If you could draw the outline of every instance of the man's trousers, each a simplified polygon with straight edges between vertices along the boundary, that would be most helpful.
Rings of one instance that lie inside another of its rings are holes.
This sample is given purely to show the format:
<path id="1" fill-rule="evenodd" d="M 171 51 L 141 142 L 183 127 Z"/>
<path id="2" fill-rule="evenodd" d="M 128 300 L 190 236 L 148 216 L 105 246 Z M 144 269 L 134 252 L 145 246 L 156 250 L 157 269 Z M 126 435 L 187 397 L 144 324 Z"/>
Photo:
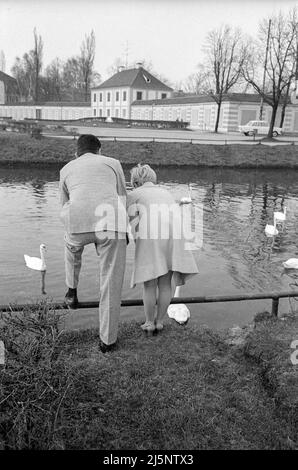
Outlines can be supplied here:
<path id="1" fill-rule="evenodd" d="M 121 294 L 124 275 L 126 255 L 126 234 L 109 231 L 103 231 L 101 232 L 90 232 L 74 234 L 66 233 L 64 238 L 65 242 L 65 259 L 66 283 L 69 288 L 77 288 L 81 266 L 81 260 L 84 246 L 91 243 L 95 244 L 96 250 L 99 257 L 100 290 L 99 313 L 99 329 L 100 339 L 107 345 L 113 344 L 117 338 L 118 328 L 120 313 Z"/>

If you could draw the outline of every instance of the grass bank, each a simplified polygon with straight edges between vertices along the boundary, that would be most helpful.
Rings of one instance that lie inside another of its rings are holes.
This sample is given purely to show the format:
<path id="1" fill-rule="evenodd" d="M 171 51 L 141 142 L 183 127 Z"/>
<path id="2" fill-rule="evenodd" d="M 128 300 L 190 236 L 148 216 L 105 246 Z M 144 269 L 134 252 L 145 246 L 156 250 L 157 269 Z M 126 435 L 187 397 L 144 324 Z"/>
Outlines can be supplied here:
<path id="1" fill-rule="evenodd" d="M 298 168 L 298 146 L 284 145 L 275 147 L 262 145 L 242 145 L 238 144 L 228 145 L 216 145 L 181 143 L 141 142 L 122 142 L 102 141 L 102 150 L 105 155 L 117 158 L 124 164 L 136 164 L 140 162 L 146 162 L 156 166 L 163 165 L 219 167 L 242 168 Z M 0 133 L 0 165 L 11 165 L 21 163 L 39 165 L 56 163 L 64 164 L 73 159 L 76 148 L 75 140 L 52 138 L 44 138 L 36 140 L 26 135 Z"/>
<path id="2" fill-rule="evenodd" d="M 0 338 L 5 339 L 6 363 L 0 372 L 0 449 L 143 449 L 147 450 L 242 449 L 298 449 L 297 426 L 297 401 L 287 402 L 281 390 L 297 378 L 297 369 L 289 361 L 289 344 L 298 333 L 298 318 L 286 322 L 272 321 L 251 331 L 243 346 L 230 346 L 226 337 L 205 328 L 197 328 L 190 324 L 185 327 L 169 324 L 162 333 L 146 339 L 136 322 L 122 323 L 119 333 L 119 349 L 105 356 L 99 351 L 97 330 L 65 332 L 57 326 L 64 322 L 57 313 L 42 305 L 36 314 L 29 311 L 3 316 L 0 331 Z"/>

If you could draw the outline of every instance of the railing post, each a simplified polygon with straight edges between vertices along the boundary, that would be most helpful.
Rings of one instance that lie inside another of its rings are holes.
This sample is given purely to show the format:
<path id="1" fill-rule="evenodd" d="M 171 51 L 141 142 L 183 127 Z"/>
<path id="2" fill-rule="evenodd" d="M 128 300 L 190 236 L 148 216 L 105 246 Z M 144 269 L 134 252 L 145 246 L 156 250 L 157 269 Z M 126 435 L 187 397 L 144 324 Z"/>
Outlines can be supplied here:
<path id="1" fill-rule="evenodd" d="M 272 315 L 273 315 L 277 317 L 278 315 L 279 299 L 279 297 L 273 297 L 272 300 L 272 313 L 271 311 Z"/>

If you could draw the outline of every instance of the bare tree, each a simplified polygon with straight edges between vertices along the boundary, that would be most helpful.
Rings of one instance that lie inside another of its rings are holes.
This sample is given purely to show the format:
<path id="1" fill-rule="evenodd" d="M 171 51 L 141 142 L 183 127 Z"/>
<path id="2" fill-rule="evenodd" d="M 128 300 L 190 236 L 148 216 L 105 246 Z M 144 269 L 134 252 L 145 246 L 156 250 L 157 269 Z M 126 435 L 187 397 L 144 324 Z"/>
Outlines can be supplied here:
<path id="1" fill-rule="evenodd" d="M 282 106 L 280 124 L 279 122 L 279 127 L 282 128 L 283 126 L 284 121 L 285 117 L 286 109 L 290 99 L 290 90 L 292 82 L 292 80 L 295 76 L 296 64 L 293 60 L 293 70 L 292 68 L 291 76 L 292 78 L 289 78 L 288 83 L 285 89 L 285 91 L 282 98 L 283 98 Z"/>
<path id="2" fill-rule="evenodd" d="M 203 64 L 198 64 L 198 70 L 194 73 L 188 76 L 184 82 L 180 87 L 187 93 L 199 94 L 203 94 L 207 93 L 210 89 L 210 78 Z"/>
<path id="3" fill-rule="evenodd" d="M 107 72 L 110 77 L 118 72 L 120 67 L 124 67 L 123 62 L 123 60 L 119 57 L 117 57 L 109 67 L 108 66 Z"/>
<path id="4" fill-rule="evenodd" d="M 29 54 L 24 54 L 23 58 L 17 57 L 16 58 L 11 70 L 13 77 L 16 79 L 18 88 L 19 95 L 21 98 L 21 100 L 29 101 L 33 99 L 32 80 L 32 70 L 31 61 L 29 61 Z"/>
<path id="5" fill-rule="evenodd" d="M 206 56 L 206 69 L 209 82 L 209 93 L 217 104 L 217 114 L 214 132 L 218 132 L 219 121 L 222 102 L 224 94 L 228 93 L 241 79 L 241 73 L 247 52 L 247 47 L 241 32 L 239 29 L 233 30 L 228 24 L 208 33 L 204 49 Z"/>
<path id="6" fill-rule="evenodd" d="M 46 68 L 44 76 L 41 81 L 43 85 L 43 96 L 48 100 L 61 101 L 63 98 L 63 67 L 61 61 L 56 57 Z"/>
<path id="7" fill-rule="evenodd" d="M 99 85 L 100 85 L 101 81 L 102 81 L 100 73 L 99 73 L 95 71 L 93 71 L 91 78 L 91 82 L 90 80 L 91 87 L 95 87 Z"/>
<path id="8" fill-rule="evenodd" d="M 36 28 L 35 27 L 33 32 L 34 36 L 34 48 L 31 52 L 32 61 L 33 65 L 34 90 L 34 101 L 37 102 L 39 101 L 40 93 L 40 75 L 42 67 L 43 49 L 43 42 L 41 36 L 37 34 Z"/>
<path id="9" fill-rule="evenodd" d="M 39 101 L 40 97 L 40 77 L 42 65 L 43 45 L 42 39 L 37 33 L 34 27 L 34 48 L 27 53 L 24 54 L 22 58 L 17 57 L 12 68 L 12 73 L 17 81 L 20 94 L 23 97 L 27 100 Z"/>
<path id="10" fill-rule="evenodd" d="M 90 34 L 91 35 L 86 35 L 84 40 L 81 46 L 81 53 L 79 59 L 79 63 L 80 65 L 83 84 L 85 96 L 85 101 L 87 101 L 89 97 L 91 80 L 93 71 L 93 67 L 95 55 L 95 35 L 93 29 Z"/>
<path id="11" fill-rule="evenodd" d="M 259 32 L 259 38 L 255 43 L 251 45 L 250 52 L 243 66 L 243 75 L 246 81 L 251 84 L 264 101 L 272 107 L 272 111 L 268 135 L 269 138 L 273 136 L 275 120 L 278 108 L 283 99 L 287 100 L 287 96 L 289 92 L 290 85 L 294 77 L 294 69 L 293 64 L 295 58 L 297 31 L 297 14 L 295 8 L 286 15 L 281 12 L 273 18 L 264 20 L 260 23 Z M 263 45 L 268 43 L 267 52 L 267 60 L 265 60 L 266 49 Z M 262 78 L 264 72 L 264 82 Z M 284 102 L 285 107 L 287 102 Z"/>

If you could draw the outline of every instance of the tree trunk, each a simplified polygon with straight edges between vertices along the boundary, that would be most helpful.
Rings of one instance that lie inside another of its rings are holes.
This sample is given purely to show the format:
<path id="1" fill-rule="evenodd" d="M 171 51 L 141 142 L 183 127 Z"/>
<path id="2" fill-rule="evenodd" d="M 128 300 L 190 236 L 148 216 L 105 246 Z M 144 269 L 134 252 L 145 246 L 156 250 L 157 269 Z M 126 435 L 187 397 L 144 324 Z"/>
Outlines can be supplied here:
<path id="1" fill-rule="evenodd" d="M 39 100 L 39 79 L 38 74 L 36 71 L 35 84 L 35 102 L 37 103 Z"/>
<path id="2" fill-rule="evenodd" d="M 219 121 L 220 117 L 221 103 L 222 103 L 221 100 L 217 103 L 217 114 L 215 126 L 214 132 L 217 133 L 218 131 Z"/>
<path id="3" fill-rule="evenodd" d="M 267 137 L 272 138 L 273 136 L 273 132 L 275 121 L 277 111 L 278 107 L 278 103 L 276 103 L 272 108 L 272 112 L 271 119 L 270 123 L 269 130 Z"/>
<path id="4" fill-rule="evenodd" d="M 286 93 L 284 99 L 284 103 L 283 103 L 281 115 L 280 126 L 278 126 L 282 128 L 283 126 L 285 115 L 286 109 L 288 102 L 289 92 L 291 83 L 290 80 L 288 86 L 287 84 Z"/>
<path id="5" fill-rule="evenodd" d="M 285 114 L 287 103 L 285 102 L 282 107 L 281 118 L 280 122 L 280 126 L 278 126 L 282 128 L 283 126 L 285 115 Z"/>

